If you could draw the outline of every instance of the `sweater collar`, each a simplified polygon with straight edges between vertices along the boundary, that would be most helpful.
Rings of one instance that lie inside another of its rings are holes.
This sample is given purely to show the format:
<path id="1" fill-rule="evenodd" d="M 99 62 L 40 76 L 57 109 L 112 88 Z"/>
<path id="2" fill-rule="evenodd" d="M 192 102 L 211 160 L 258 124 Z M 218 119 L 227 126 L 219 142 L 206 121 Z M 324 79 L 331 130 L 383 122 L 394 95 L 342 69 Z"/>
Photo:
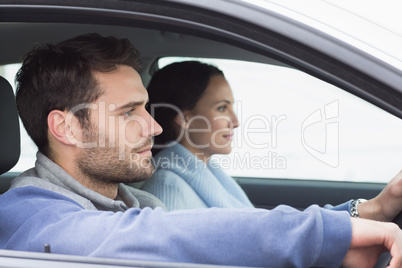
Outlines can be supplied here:
<path id="1" fill-rule="evenodd" d="M 152 203 L 152 198 L 155 198 L 156 203 L 161 202 L 155 197 L 151 196 L 147 193 L 136 189 L 129 189 L 132 187 L 119 183 L 118 194 L 115 200 L 106 197 L 82 185 L 62 168 L 40 152 L 37 152 L 37 159 L 35 163 L 35 168 L 29 170 L 21 174 L 13 183 L 13 187 L 32 186 L 47 189 L 66 196 L 77 202 L 86 209 L 94 210 L 123 211 L 127 210 L 130 207 L 138 208 L 147 206 L 156 207 L 151 204 L 141 204 L 142 199 Z"/>
<path id="2" fill-rule="evenodd" d="M 190 185 L 193 190 L 198 194 L 209 207 L 251 207 L 252 205 L 237 183 L 220 168 L 218 164 L 210 160 L 207 164 L 198 158 L 181 144 L 177 143 L 159 152 L 154 159 L 155 167 L 158 169 L 167 169 L 177 174 Z"/>

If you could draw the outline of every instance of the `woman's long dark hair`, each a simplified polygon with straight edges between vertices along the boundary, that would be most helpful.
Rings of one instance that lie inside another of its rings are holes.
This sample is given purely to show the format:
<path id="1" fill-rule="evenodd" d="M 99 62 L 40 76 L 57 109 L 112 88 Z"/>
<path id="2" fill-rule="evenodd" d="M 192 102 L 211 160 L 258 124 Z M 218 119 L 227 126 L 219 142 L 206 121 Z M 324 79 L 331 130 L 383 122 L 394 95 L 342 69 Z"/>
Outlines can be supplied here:
<path id="1" fill-rule="evenodd" d="M 163 133 L 155 138 L 155 144 L 153 150 L 154 155 L 160 151 L 164 145 L 177 140 L 180 134 L 175 119 L 178 113 L 176 109 L 183 111 L 192 110 L 195 106 L 205 91 L 209 83 L 211 77 L 218 75 L 224 76 L 223 72 L 214 66 L 196 61 L 187 61 L 170 64 L 155 73 L 151 80 L 147 90 L 150 98 L 149 109 L 150 113 L 163 128 Z M 170 106 L 177 107 L 174 109 Z M 170 105 L 168 108 L 166 104 Z"/>

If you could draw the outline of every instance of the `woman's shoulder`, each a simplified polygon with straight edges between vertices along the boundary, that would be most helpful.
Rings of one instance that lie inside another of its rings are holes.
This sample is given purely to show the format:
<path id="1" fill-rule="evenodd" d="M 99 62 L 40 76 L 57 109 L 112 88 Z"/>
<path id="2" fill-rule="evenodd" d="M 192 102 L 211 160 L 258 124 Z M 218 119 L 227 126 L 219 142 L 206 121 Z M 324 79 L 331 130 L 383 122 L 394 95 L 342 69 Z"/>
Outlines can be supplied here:
<path id="1" fill-rule="evenodd" d="M 183 178 L 178 174 L 168 169 L 157 169 L 153 174 L 148 180 L 146 180 L 143 186 L 143 189 L 152 185 L 158 184 L 159 185 L 163 185 L 176 186 L 180 187 L 187 184 Z"/>

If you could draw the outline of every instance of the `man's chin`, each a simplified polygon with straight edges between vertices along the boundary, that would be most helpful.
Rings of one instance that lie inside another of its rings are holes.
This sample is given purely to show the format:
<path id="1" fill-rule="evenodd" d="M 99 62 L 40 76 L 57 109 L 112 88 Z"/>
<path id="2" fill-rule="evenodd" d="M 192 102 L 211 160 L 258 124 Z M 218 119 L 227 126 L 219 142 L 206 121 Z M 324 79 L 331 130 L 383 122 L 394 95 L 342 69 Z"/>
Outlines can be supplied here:
<path id="1" fill-rule="evenodd" d="M 136 174 L 135 178 L 133 178 L 133 182 L 139 182 L 144 181 L 148 179 L 152 176 L 155 171 L 155 169 L 151 162 L 150 166 L 146 167 L 137 167 L 139 166 L 135 167 L 140 169 L 139 171 L 137 168 L 137 171 L 133 173 Z"/>
<path id="2" fill-rule="evenodd" d="M 120 182 L 125 183 L 130 183 L 128 184 L 135 183 L 139 183 L 147 180 L 152 176 L 153 172 L 145 173 L 146 172 L 139 174 L 137 173 L 131 177 L 127 178 L 124 179 L 120 178 Z"/>

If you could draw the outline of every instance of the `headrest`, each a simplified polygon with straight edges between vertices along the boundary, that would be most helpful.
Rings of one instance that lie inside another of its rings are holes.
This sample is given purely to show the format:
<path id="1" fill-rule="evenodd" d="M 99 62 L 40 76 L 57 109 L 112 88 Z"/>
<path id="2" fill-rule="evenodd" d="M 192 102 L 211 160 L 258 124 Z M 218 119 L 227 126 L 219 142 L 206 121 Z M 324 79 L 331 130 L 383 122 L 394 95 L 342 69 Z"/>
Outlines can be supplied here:
<path id="1" fill-rule="evenodd" d="M 20 135 L 19 122 L 14 93 L 12 88 L 6 79 L 0 76 L 0 174 L 4 173 L 11 169 L 18 161 L 20 154 Z"/>

